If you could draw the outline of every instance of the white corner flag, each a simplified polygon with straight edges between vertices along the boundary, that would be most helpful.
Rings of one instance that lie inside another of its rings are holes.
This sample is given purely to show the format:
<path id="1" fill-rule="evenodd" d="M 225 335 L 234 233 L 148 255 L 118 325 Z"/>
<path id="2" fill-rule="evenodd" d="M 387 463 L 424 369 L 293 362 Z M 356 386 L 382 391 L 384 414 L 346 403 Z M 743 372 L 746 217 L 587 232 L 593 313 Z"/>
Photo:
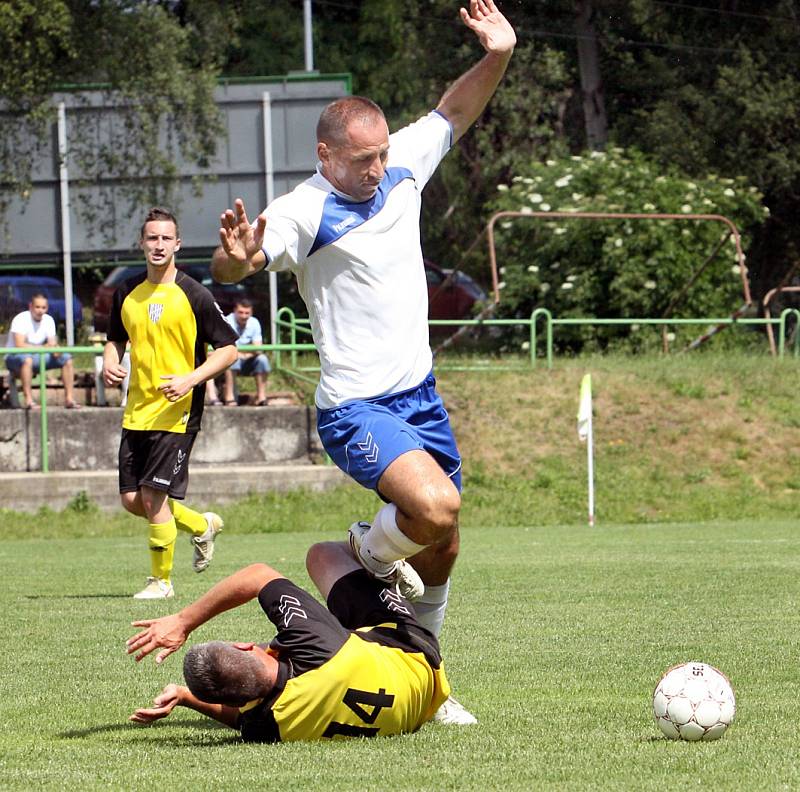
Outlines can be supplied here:
<path id="1" fill-rule="evenodd" d="M 593 470 L 593 443 L 591 375 L 587 373 L 583 378 L 580 386 L 579 405 L 577 417 L 577 427 L 579 439 L 583 442 L 587 442 L 587 466 L 588 488 L 588 521 L 590 527 L 594 526 L 594 493 Z"/>

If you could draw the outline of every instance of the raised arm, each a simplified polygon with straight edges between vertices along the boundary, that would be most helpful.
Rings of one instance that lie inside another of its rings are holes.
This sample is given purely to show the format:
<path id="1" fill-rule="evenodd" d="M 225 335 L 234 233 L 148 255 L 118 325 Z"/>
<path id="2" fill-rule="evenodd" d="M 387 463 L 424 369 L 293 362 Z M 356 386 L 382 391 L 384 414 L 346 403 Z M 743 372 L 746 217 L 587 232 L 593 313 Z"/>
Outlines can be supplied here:
<path id="1" fill-rule="evenodd" d="M 263 268 L 266 263 L 266 257 L 261 248 L 267 221 L 263 215 L 259 215 L 254 226 L 248 220 L 244 204 L 241 199 L 236 199 L 233 210 L 228 209 L 221 215 L 219 232 L 221 244 L 214 252 L 211 263 L 211 275 L 218 283 L 235 283 Z"/>
<path id="2" fill-rule="evenodd" d="M 494 93 L 506 69 L 516 43 L 514 30 L 492 0 L 470 0 L 469 11 L 460 8 L 461 18 L 465 25 L 475 33 L 486 52 L 484 58 L 455 81 L 447 90 L 436 107 L 452 125 L 454 142 L 462 136 L 477 119 Z"/>
<path id="3" fill-rule="evenodd" d="M 156 619 L 132 622 L 133 626 L 145 628 L 126 641 L 126 653 L 131 654 L 136 653 L 135 660 L 139 661 L 156 649 L 163 649 L 156 657 L 156 663 L 160 663 L 184 644 L 191 632 L 220 613 L 242 605 L 255 598 L 266 584 L 284 576 L 265 564 L 257 563 L 244 568 L 218 583 L 200 598 L 177 613 Z"/>

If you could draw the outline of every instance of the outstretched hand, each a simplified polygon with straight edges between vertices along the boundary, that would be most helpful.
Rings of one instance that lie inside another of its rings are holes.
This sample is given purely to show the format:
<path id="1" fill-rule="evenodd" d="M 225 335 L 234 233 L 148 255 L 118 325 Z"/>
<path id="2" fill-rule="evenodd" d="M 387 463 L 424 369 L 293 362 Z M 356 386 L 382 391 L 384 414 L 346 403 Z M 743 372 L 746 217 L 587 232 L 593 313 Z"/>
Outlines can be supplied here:
<path id="1" fill-rule="evenodd" d="M 158 619 L 135 621 L 131 625 L 146 628 L 126 641 L 126 650 L 127 654 L 137 653 L 135 657 L 136 662 L 140 661 L 146 656 L 159 647 L 164 648 L 156 657 L 156 663 L 160 664 L 171 654 L 178 650 L 186 641 L 188 634 L 180 618 L 176 613 Z"/>
<path id="2" fill-rule="evenodd" d="M 233 210 L 229 209 L 222 214 L 220 219 L 221 223 L 219 234 L 222 246 L 230 260 L 243 264 L 248 262 L 261 249 L 266 225 L 266 219 L 263 214 L 259 215 L 254 226 L 249 222 L 243 200 L 236 199 Z"/>
<path id="3" fill-rule="evenodd" d="M 512 27 L 505 17 L 497 8 L 493 0 L 470 0 L 469 11 L 463 8 L 459 9 L 462 20 L 467 27 L 475 33 L 484 49 L 489 53 L 500 54 L 508 54 L 512 52 L 516 43 L 516 36 Z"/>
<path id="4" fill-rule="evenodd" d="M 130 721 L 141 723 L 150 723 L 169 716 L 173 710 L 181 701 L 182 688 L 175 684 L 169 684 L 154 698 L 153 705 L 155 706 L 148 708 L 138 708 L 129 718 Z"/>

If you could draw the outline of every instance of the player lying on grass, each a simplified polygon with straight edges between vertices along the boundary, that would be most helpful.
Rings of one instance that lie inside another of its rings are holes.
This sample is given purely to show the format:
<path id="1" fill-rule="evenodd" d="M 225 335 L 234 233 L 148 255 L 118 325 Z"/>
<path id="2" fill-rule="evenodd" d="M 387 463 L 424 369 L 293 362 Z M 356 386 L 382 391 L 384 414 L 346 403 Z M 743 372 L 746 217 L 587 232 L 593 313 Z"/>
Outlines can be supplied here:
<path id="1" fill-rule="evenodd" d="M 415 731 L 431 718 L 450 693 L 436 638 L 419 625 L 412 606 L 392 587 L 373 578 L 354 559 L 345 543 L 326 542 L 313 545 L 306 556 L 308 573 L 328 605 L 324 607 L 314 597 L 265 564 L 253 564 L 224 579 L 196 601 L 175 614 L 132 623 L 144 629 L 126 642 L 127 651 L 138 661 L 158 648 L 157 664 L 179 649 L 192 631 L 218 614 L 256 599 L 278 632 L 270 644 L 209 642 L 190 647 L 184 658 L 185 685 L 169 684 L 161 691 L 150 708 L 138 708 L 129 720 L 146 724 L 168 716 L 176 706 L 186 706 L 240 731 L 244 740 L 267 742 L 361 736 L 379 736 Z"/>

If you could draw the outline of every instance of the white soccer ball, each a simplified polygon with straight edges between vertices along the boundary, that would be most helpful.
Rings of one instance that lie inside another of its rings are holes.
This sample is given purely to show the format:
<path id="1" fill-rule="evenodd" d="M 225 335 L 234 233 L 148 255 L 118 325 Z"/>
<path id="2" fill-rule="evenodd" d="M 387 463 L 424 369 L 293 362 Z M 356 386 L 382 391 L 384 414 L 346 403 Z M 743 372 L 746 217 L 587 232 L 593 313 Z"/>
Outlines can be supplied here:
<path id="1" fill-rule="evenodd" d="M 653 711 L 658 726 L 668 738 L 692 741 L 720 739 L 734 718 L 736 709 L 734 692 L 728 679 L 721 671 L 703 662 L 688 662 L 668 669 L 658 682 L 653 695 Z"/>

